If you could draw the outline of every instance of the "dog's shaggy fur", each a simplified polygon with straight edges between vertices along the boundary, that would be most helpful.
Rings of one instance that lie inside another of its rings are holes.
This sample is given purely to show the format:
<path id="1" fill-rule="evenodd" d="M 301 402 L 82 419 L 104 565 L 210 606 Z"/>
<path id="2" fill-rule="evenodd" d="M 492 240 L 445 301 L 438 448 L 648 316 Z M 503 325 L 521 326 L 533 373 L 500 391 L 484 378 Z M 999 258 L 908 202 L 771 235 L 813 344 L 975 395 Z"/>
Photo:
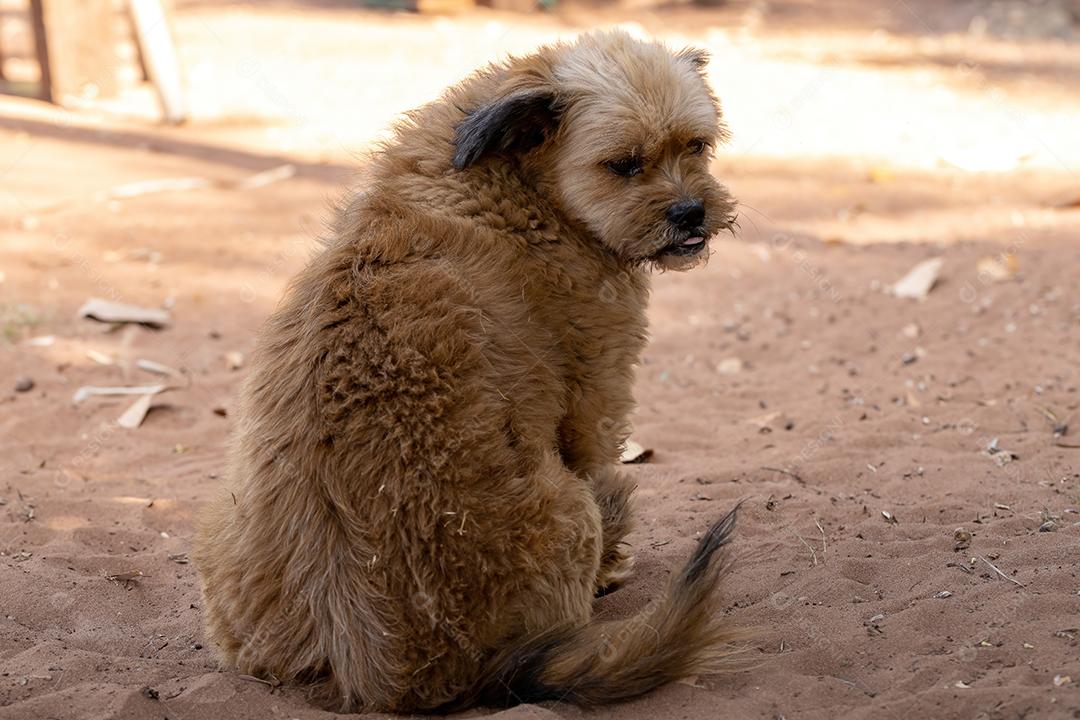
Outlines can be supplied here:
<path id="1" fill-rule="evenodd" d="M 674 575 L 667 591 L 633 619 L 590 623 L 593 594 L 624 577 L 630 565 L 622 540 L 630 528 L 629 484 L 615 469 L 632 405 L 632 372 L 646 339 L 645 312 L 650 267 L 685 269 L 702 257 L 708 235 L 730 226 L 733 202 L 707 170 L 711 147 L 725 137 L 717 102 L 702 77 L 705 56 L 613 34 L 593 34 L 482 70 L 400 123 L 392 140 L 375 156 L 366 191 L 343 206 L 326 247 L 298 277 L 263 331 L 243 393 L 231 460 L 229 492 L 206 512 L 196 545 L 209 633 L 228 666 L 259 677 L 313 684 L 328 706 L 349 710 L 415 711 L 560 698 L 584 704 L 617 701 L 710 666 L 729 651 L 734 633 L 717 615 L 716 588 L 735 511 L 707 531 L 686 568 Z"/>

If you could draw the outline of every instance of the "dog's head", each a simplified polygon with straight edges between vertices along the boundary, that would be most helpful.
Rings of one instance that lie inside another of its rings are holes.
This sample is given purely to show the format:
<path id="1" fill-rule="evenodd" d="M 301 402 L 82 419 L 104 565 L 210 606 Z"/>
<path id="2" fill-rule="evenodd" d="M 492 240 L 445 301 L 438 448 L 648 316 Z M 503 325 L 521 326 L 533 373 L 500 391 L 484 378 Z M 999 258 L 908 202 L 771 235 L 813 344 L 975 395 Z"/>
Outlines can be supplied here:
<path id="1" fill-rule="evenodd" d="M 585 35 L 572 44 L 547 47 L 528 57 L 512 60 L 497 72 L 495 96 L 469 113 L 456 127 L 454 165 L 460 171 L 491 156 L 520 159 L 544 174 L 566 213 L 589 228 L 598 240 L 628 263 L 652 263 L 664 268 L 686 269 L 706 255 L 709 236 L 732 225 L 734 204 L 726 190 L 710 175 L 708 167 L 714 146 L 726 139 L 718 102 L 702 77 L 707 55 L 694 49 L 674 53 L 657 43 L 639 41 L 622 32 Z"/>

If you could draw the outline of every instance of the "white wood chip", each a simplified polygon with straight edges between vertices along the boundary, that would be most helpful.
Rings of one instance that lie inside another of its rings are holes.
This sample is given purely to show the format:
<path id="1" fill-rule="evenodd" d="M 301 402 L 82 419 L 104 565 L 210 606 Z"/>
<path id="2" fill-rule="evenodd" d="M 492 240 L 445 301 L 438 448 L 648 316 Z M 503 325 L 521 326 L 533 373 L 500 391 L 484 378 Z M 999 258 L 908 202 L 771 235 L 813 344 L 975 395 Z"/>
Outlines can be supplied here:
<path id="1" fill-rule="evenodd" d="M 172 322 L 169 313 L 164 310 L 153 308 L 147 308 L 95 298 L 91 298 L 76 312 L 79 317 L 112 323 L 137 323 L 160 328 L 166 327 Z"/>
<path id="2" fill-rule="evenodd" d="M 892 293 L 899 298 L 925 299 L 936 283 L 944 262 L 942 258 L 932 258 L 920 262 L 892 286 Z"/>
<path id="3" fill-rule="evenodd" d="M 148 386 L 119 386 L 115 387 L 87 386 L 80 387 L 73 396 L 73 402 L 77 404 L 82 402 L 88 398 L 94 396 L 150 395 L 156 394 L 165 390 L 167 386 L 163 385 L 152 385 Z"/>
<path id="4" fill-rule="evenodd" d="M 142 396 L 131 405 L 124 412 L 117 420 L 117 424 L 125 428 L 134 429 L 140 426 L 151 408 L 154 394 L 147 394 Z"/>

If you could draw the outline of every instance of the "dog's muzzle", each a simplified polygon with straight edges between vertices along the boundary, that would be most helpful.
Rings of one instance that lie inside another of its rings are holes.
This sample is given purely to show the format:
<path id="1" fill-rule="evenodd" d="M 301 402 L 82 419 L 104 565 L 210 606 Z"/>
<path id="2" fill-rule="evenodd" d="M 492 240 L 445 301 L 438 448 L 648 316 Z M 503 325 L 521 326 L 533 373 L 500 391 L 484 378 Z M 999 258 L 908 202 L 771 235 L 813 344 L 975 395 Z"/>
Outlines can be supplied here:
<path id="1" fill-rule="evenodd" d="M 661 249 L 660 254 L 683 256 L 690 256 L 695 255 L 703 250 L 707 247 L 706 234 L 705 229 L 699 228 L 695 232 L 689 233 L 683 238 L 667 245 Z"/>
<path id="2" fill-rule="evenodd" d="M 702 251 L 707 245 L 706 239 L 709 235 L 703 225 L 705 218 L 705 210 L 704 203 L 701 199 L 680 200 L 669 207 L 666 214 L 667 220 L 678 232 L 675 240 L 662 248 L 658 254 L 682 256 L 692 256 Z"/>

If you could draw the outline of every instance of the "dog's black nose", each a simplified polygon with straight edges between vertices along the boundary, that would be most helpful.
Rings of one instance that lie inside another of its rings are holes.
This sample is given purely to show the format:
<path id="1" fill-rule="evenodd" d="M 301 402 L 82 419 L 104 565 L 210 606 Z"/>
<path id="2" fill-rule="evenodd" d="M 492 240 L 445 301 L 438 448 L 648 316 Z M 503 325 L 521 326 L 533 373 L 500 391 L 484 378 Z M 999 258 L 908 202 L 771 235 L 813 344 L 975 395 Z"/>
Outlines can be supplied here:
<path id="1" fill-rule="evenodd" d="M 700 227 L 704 219 L 705 211 L 703 201 L 698 199 L 677 202 L 668 208 L 667 217 L 671 223 L 681 230 L 692 231 Z"/>

